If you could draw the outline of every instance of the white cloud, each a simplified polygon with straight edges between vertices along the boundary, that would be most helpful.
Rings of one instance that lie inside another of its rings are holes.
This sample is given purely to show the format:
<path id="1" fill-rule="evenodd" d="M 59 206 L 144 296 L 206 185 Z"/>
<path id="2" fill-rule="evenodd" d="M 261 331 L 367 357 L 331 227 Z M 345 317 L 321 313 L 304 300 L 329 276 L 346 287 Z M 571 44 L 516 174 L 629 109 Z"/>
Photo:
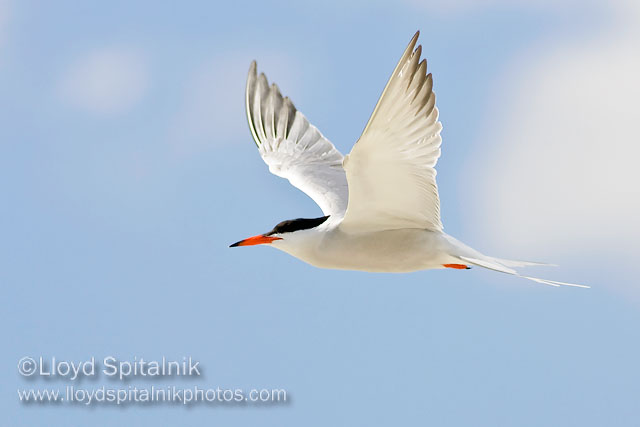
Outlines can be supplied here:
<path id="1" fill-rule="evenodd" d="M 638 51 L 640 9 L 631 2 L 612 3 L 617 19 L 614 29 L 569 42 L 545 40 L 540 46 L 524 53 L 504 77 L 495 81 L 498 85 L 493 93 L 497 96 L 489 122 L 474 145 L 488 148 L 474 154 L 474 165 L 470 168 L 468 179 L 478 191 L 470 206 L 485 229 L 482 237 L 488 240 L 508 238 L 509 246 L 523 253 L 543 256 L 551 247 L 555 253 L 565 251 L 577 254 L 602 252 L 631 259 L 640 255 L 640 179 L 640 138 L 638 130 L 640 123 L 640 83 L 640 58 Z"/>
<path id="2" fill-rule="evenodd" d="M 149 79 L 146 63 L 141 55 L 131 50 L 111 48 L 98 50 L 89 53 L 70 66 L 60 83 L 60 94 L 65 100 L 76 107 L 98 114 L 116 114 L 130 109 L 142 98 L 149 84 Z"/>

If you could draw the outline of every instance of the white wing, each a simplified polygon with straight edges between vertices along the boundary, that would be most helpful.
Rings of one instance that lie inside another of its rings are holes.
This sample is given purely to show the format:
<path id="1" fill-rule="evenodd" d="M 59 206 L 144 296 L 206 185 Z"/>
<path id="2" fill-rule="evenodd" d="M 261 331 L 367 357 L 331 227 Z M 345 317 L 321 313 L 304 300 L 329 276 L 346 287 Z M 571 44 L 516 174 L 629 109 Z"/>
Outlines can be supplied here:
<path id="1" fill-rule="evenodd" d="M 363 133 L 344 162 L 348 183 L 349 195 L 348 206 L 341 228 L 347 231 L 368 231 L 407 228 L 417 228 L 442 231 L 435 166 L 440 154 L 441 137 L 440 132 L 442 128 L 435 105 L 435 95 L 432 90 L 432 75 L 426 73 L 426 60 L 420 62 L 421 46 L 414 49 L 419 33 L 414 36 L 395 69 L 381 96 Z"/>
<path id="2" fill-rule="evenodd" d="M 270 87 L 264 74 L 257 75 L 255 60 L 250 67 L 246 89 L 246 108 L 250 129 L 263 159 L 268 166 L 271 173 L 289 180 L 291 184 L 310 196 L 320 207 L 325 215 L 342 215 L 346 209 L 348 194 L 345 172 L 342 166 L 343 156 L 294 106 L 288 97 L 283 98 L 275 83 Z"/>

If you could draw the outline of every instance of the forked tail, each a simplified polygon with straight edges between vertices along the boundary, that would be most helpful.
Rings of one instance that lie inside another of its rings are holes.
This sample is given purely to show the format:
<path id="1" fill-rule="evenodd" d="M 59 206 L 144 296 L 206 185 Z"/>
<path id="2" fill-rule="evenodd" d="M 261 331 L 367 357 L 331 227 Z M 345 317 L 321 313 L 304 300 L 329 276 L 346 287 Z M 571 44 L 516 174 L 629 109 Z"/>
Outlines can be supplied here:
<path id="1" fill-rule="evenodd" d="M 462 260 L 468 263 L 492 270 L 513 275 L 551 286 L 568 286 L 584 288 L 589 288 L 589 286 L 577 284 L 561 282 L 521 275 L 511 267 L 522 267 L 529 266 L 550 265 L 552 264 L 546 264 L 522 261 L 506 260 L 485 256 L 481 259 L 464 256 L 457 256 Z"/>

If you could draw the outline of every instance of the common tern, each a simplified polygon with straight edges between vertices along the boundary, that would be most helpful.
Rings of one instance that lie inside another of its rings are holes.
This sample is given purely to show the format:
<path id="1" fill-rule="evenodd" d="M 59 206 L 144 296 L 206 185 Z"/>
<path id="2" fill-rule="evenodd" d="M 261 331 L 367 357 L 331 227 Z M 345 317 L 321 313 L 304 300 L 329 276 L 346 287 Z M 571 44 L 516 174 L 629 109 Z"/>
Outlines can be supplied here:
<path id="1" fill-rule="evenodd" d="M 271 173 L 288 180 L 317 203 L 325 216 L 317 218 L 300 218 L 281 222 L 268 232 L 233 243 L 231 247 L 268 244 L 316 267 L 374 272 L 408 272 L 431 269 L 468 269 L 472 265 L 513 275 L 551 286 L 589 287 L 522 275 L 514 268 L 547 264 L 501 259 L 484 255 L 445 233 L 441 219 L 435 166 L 441 153 L 441 124 L 438 118 L 432 75 L 427 70 L 426 60 L 421 60 L 422 46 L 416 46 L 419 30 L 413 37 L 394 70 L 362 134 L 348 155 L 344 156 L 295 108 L 289 97 L 283 97 L 275 84 L 269 85 L 265 74 L 258 75 L 255 60 L 250 67 L 246 87 L 246 110 L 251 133 L 261 155 Z"/>

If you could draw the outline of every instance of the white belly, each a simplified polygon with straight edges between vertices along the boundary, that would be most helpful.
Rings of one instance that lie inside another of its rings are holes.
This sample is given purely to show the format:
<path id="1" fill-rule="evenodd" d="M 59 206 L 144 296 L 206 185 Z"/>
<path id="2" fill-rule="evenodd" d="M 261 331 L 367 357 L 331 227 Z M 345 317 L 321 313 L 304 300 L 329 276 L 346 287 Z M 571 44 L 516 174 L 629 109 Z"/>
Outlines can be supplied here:
<path id="1" fill-rule="evenodd" d="M 309 233 L 304 242 L 299 241 L 294 245 L 283 242 L 274 246 L 312 265 L 322 268 L 356 270 L 374 272 L 408 272 L 427 269 L 443 268 L 443 264 L 459 263 L 459 259 L 449 255 L 456 250 L 443 233 L 417 229 L 406 229 L 359 233 L 344 233 L 337 227 L 318 233 Z"/>

